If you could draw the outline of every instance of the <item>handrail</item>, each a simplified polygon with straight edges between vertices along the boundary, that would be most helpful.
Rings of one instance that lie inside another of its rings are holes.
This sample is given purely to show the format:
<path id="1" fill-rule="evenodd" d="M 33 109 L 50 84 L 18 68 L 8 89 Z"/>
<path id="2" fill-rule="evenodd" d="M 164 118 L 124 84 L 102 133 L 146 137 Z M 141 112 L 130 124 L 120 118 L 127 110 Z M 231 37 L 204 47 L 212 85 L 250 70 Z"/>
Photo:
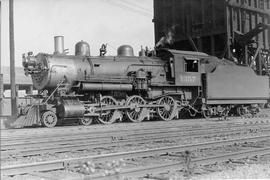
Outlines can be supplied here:
<path id="1" fill-rule="evenodd" d="M 47 104 L 48 100 L 52 97 L 58 88 L 64 83 L 65 79 L 64 79 L 61 81 L 60 82 L 58 85 L 50 95 L 51 96 L 47 96 L 49 97 L 45 100 L 44 104 Z"/>

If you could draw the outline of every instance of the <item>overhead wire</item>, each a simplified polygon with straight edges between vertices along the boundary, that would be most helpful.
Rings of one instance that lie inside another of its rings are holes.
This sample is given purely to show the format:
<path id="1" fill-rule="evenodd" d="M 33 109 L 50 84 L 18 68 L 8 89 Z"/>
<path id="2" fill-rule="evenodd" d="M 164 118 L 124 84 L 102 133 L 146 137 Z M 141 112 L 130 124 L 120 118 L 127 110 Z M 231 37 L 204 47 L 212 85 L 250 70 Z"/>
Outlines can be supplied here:
<path id="1" fill-rule="evenodd" d="M 152 17 L 152 14 L 148 12 L 143 11 L 138 9 L 136 9 L 133 7 L 131 7 L 125 4 L 121 3 L 121 1 L 109 0 L 103 0 L 103 2 L 106 2 L 112 5 L 125 10 L 131 11 L 137 13 L 146 17 Z"/>
<path id="2" fill-rule="evenodd" d="M 112 3 L 116 5 L 116 6 L 121 8 L 125 10 L 129 10 L 133 12 L 138 13 L 141 15 L 148 17 L 153 17 L 151 16 L 153 15 L 148 12 L 142 11 L 129 6 L 124 4 L 119 1 L 120 2 L 111 1 Z"/>
<path id="3" fill-rule="evenodd" d="M 152 10 L 146 8 L 141 6 L 136 3 L 133 2 L 129 0 L 130 1 L 126 0 L 121 0 L 122 2 L 131 6 L 134 6 L 149 13 L 152 13 Z"/>

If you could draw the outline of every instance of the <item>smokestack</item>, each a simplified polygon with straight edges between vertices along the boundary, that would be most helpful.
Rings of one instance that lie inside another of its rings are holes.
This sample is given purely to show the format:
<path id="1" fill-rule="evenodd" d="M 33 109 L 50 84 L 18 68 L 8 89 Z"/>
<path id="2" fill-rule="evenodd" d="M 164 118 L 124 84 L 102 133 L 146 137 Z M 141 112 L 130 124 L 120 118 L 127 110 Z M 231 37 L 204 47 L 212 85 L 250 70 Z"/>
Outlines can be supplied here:
<path id="1" fill-rule="evenodd" d="M 55 36 L 54 39 L 54 50 L 55 48 L 54 54 L 63 54 L 64 52 L 64 36 Z"/>

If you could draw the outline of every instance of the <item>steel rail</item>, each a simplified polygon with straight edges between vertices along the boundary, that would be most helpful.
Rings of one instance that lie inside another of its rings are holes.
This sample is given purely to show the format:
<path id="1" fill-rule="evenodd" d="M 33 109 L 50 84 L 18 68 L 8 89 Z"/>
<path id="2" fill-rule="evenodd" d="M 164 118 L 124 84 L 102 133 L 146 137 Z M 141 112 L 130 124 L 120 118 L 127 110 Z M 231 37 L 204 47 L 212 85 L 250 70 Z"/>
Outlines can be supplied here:
<path id="1" fill-rule="evenodd" d="M 140 143 L 152 142 L 156 140 L 172 138 L 176 138 L 188 136 L 193 138 L 205 136 L 203 135 L 216 135 L 230 133 L 230 134 L 244 132 L 242 131 L 246 131 L 246 129 L 234 129 L 236 130 L 232 130 L 222 131 L 218 130 L 211 132 L 207 130 L 203 130 L 202 132 L 196 131 L 195 130 L 193 134 L 189 133 L 177 132 L 170 132 L 163 134 L 156 133 L 152 134 L 149 135 L 151 136 L 141 136 L 129 138 L 121 139 L 113 142 L 111 138 L 104 139 L 101 141 L 80 141 L 72 143 L 68 144 L 70 145 L 65 145 L 61 144 L 54 146 L 43 145 L 43 147 L 40 146 L 28 149 L 21 149 L 15 148 L 15 150 L 13 150 L 1 151 L 1 159 L 5 159 L 9 157 L 19 157 L 39 155 L 51 153 L 57 153 L 72 152 L 81 150 L 92 149 L 96 149 L 101 147 L 104 148 L 110 147 L 127 145 L 136 143 Z M 270 130 L 264 127 L 266 129 L 260 129 L 263 130 Z"/>
<path id="2" fill-rule="evenodd" d="M 236 139 L 221 141 L 214 141 L 203 143 L 199 143 L 190 145 L 186 145 L 167 147 L 158 148 L 143 150 L 124 152 L 108 154 L 99 155 L 82 157 L 78 158 L 72 158 L 50 161 L 24 164 L 1 167 L 1 174 L 6 176 L 11 175 L 23 174 L 32 172 L 37 171 L 47 171 L 61 169 L 69 167 L 75 167 L 86 161 L 92 161 L 105 162 L 109 160 L 128 159 L 132 158 L 145 157 L 164 154 L 176 152 L 181 152 L 187 150 L 193 150 L 207 148 L 211 148 L 214 146 L 222 146 L 229 145 L 233 143 L 237 143 L 251 141 L 260 141 L 269 140 L 270 136 L 262 136 L 247 138 Z M 264 148 L 264 152 L 266 151 L 270 154 L 270 147 Z"/>

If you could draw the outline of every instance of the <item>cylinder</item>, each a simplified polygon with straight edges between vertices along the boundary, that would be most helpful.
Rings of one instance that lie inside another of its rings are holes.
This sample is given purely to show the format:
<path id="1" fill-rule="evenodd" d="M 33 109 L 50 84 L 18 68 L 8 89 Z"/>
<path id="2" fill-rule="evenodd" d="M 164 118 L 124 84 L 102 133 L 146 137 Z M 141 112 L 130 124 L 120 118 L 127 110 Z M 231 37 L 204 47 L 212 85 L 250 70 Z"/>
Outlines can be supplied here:
<path id="1" fill-rule="evenodd" d="M 83 41 L 79 41 L 81 42 L 76 43 L 75 48 L 75 55 L 78 56 L 90 56 L 90 47 L 88 43 Z"/>
<path id="2" fill-rule="evenodd" d="M 120 46 L 117 50 L 117 55 L 120 56 L 134 56 L 133 48 L 129 45 L 124 45 Z"/>
<path id="3" fill-rule="evenodd" d="M 130 84 L 111 84 L 107 83 L 103 84 L 104 83 L 82 83 L 80 87 L 82 91 L 131 91 L 132 89 L 132 85 Z"/>
<path id="4" fill-rule="evenodd" d="M 83 117 L 83 116 L 85 112 L 85 108 L 83 104 L 80 101 L 76 100 L 63 100 L 61 104 L 57 107 L 57 115 L 58 113 L 59 117 L 64 118 L 81 117 Z"/>
<path id="5" fill-rule="evenodd" d="M 55 48 L 54 54 L 62 54 L 64 51 L 64 36 L 55 36 L 54 39 L 54 50 Z"/>

